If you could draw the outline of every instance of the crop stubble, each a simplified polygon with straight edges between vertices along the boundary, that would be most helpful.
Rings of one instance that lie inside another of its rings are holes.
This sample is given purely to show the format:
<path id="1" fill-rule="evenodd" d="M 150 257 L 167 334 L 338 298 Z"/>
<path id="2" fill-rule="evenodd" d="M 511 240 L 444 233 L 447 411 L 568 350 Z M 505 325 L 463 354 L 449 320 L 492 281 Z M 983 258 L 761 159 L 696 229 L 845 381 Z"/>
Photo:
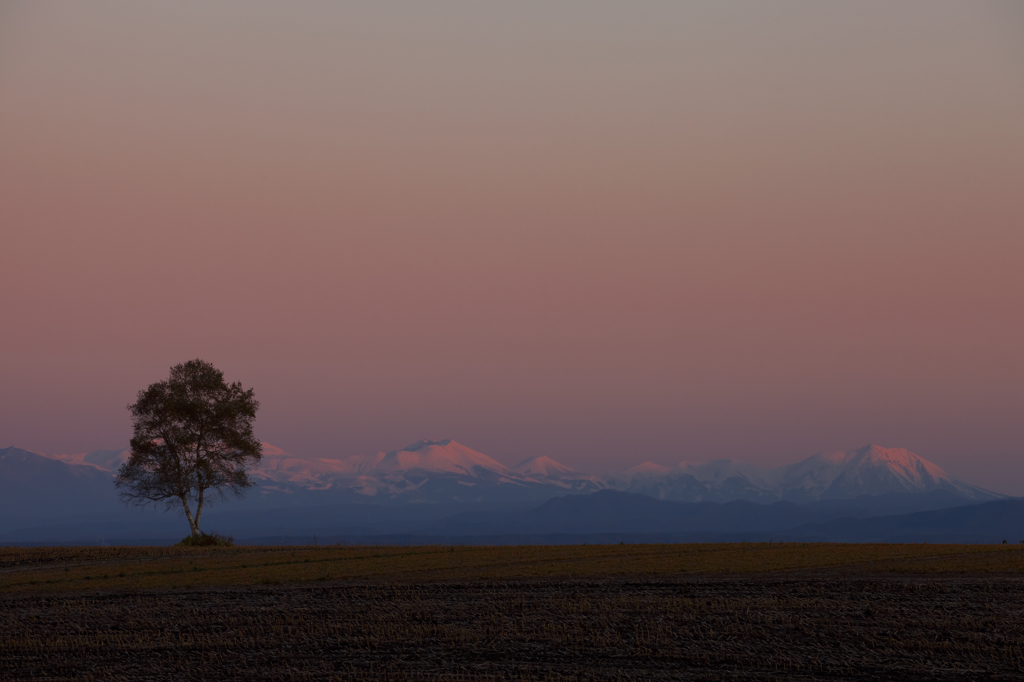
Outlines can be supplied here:
<path id="1" fill-rule="evenodd" d="M 1000 568 L 1000 572 L 950 574 L 955 555 L 934 547 L 915 557 L 897 552 L 880 563 L 813 568 L 800 564 L 798 573 L 695 574 L 652 573 L 643 577 L 570 577 L 443 581 L 431 562 L 417 581 L 409 569 L 392 577 L 375 573 L 356 581 L 337 580 L 286 584 L 213 586 L 209 582 L 178 589 L 103 589 L 85 592 L 67 585 L 8 587 L 0 617 L 0 679 L 215 679 L 494 680 L 737 679 L 1019 679 L 1024 673 L 1024 582 L 1011 569 L 1021 555 L 998 547 L 972 551 L 975 564 Z M 255 562 L 253 556 L 278 559 L 266 576 L 287 565 L 298 569 L 337 550 L 277 548 L 272 552 L 207 553 L 207 561 Z M 101 556 L 78 556 L 92 572 L 134 561 L 138 567 L 201 561 L 201 556 L 168 554 L 146 561 L 137 556 L 105 565 Z M 3 561 L 3 579 L 39 574 L 36 562 Z M 399 548 L 362 548 L 369 559 L 393 551 L 389 560 L 397 569 L 412 559 Z M 467 552 L 462 562 L 490 574 L 482 553 Z M 697 547 L 661 546 L 662 555 Z M 63 573 L 66 564 L 46 569 Z M 595 547 L 589 558 L 603 556 Z"/>

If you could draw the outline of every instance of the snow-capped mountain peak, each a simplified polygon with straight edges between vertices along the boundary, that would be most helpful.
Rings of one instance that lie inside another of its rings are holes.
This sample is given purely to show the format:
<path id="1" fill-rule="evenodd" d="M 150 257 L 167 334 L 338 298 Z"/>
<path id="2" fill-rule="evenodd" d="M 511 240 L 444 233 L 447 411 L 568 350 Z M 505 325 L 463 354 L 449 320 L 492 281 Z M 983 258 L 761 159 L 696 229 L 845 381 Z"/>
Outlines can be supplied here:
<path id="1" fill-rule="evenodd" d="M 923 483 L 928 481 L 951 480 L 950 476 L 938 466 L 903 448 L 895 448 L 887 449 L 876 445 L 872 444 L 848 454 L 851 461 L 868 462 L 887 466 L 894 471 L 899 473 L 905 480 Z"/>
<path id="2" fill-rule="evenodd" d="M 799 503 L 831 499 L 850 499 L 855 497 L 944 491 L 958 498 L 981 501 L 995 499 L 998 495 L 957 480 L 940 467 L 907 450 L 870 445 L 848 452 L 824 451 L 790 465 L 767 469 L 727 459 L 698 463 L 684 461 L 673 467 L 647 462 L 597 478 L 564 465 L 547 456 L 530 457 L 511 468 L 452 439 L 419 441 L 398 450 L 338 458 L 298 457 L 264 442 L 262 460 L 251 474 L 259 483 L 259 497 L 289 492 L 288 498 L 297 501 L 305 493 L 326 494 L 350 500 L 391 499 L 424 502 L 467 499 L 483 500 L 546 499 L 559 491 L 590 492 L 605 488 L 641 493 L 661 499 L 695 502 L 742 500 L 765 502 L 786 500 Z M 126 449 L 64 455 L 47 455 L 18 450 L 23 456 L 68 467 L 69 475 L 113 475 L 131 452 Z"/>
<path id="3" fill-rule="evenodd" d="M 850 452 L 822 452 L 793 464 L 766 470 L 754 466 L 725 459 L 699 464 L 683 462 L 671 469 L 648 462 L 607 476 L 603 480 L 608 487 L 653 495 L 660 498 L 687 501 L 745 499 L 752 501 L 786 500 L 804 502 L 821 499 L 845 499 L 866 495 L 880 495 L 888 493 L 922 493 L 941 489 L 969 499 L 996 499 L 998 495 L 956 480 L 936 465 L 905 449 L 869 445 Z"/>
<path id="4" fill-rule="evenodd" d="M 345 460 L 322 458 L 311 458 L 294 456 L 277 447 L 263 442 L 263 456 L 256 470 L 251 473 L 252 477 L 260 481 L 285 482 L 295 484 L 310 490 L 321 490 L 330 488 L 334 478 L 353 478 L 355 474 L 352 464 Z"/>
<path id="5" fill-rule="evenodd" d="M 85 453 L 61 454 L 50 454 L 32 451 L 33 453 L 49 459 L 60 461 L 73 466 L 81 466 L 105 472 L 116 473 L 120 467 L 128 458 L 130 454 L 130 449 L 122 449 L 120 450 L 102 450 Z"/>
<path id="6" fill-rule="evenodd" d="M 514 474 L 511 470 L 490 457 L 460 444 L 450 439 L 439 441 L 420 441 L 403 449 L 385 453 L 379 453 L 365 461 L 359 468 L 361 473 L 384 475 L 393 475 L 415 470 L 426 472 L 456 474 L 475 477 L 486 471 L 503 475 Z"/>
<path id="7" fill-rule="evenodd" d="M 927 492 L 939 489 L 954 491 L 971 497 L 985 492 L 956 480 L 936 465 L 903 448 L 885 448 L 872 444 L 846 454 L 841 460 L 835 459 L 830 468 L 837 473 L 819 495 L 823 498 L 840 499 L 858 494 L 882 494 L 892 492 Z"/>
<path id="8" fill-rule="evenodd" d="M 536 456 L 527 459 L 512 467 L 512 470 L 523 475 L 534 477 L 549 478 L 555 478 L 568 476 L 579 477 L 588 477 L 588 475 L 571 468 L 558 462 L 547 456 Z"/>
<path id="9" fill-rule="evenodd" d="M 453 442 L 452 439 L 445 439 L 438 441 L 432 441 L 428 439 L 424 439 L 401 449 L 403 451 L 414 452 L 434 446 L 439 446 L 443 447 L 447 446 Z"/>
<path id="10" fill-rule="evenodd" d="M 730 459 L 720 459 L 705 463 L 697 463 L 681 462 L 678 466 L 679 471 L 684 472 L 703 482 L 715 485 L 720 485 L 728 479 L 736 477 L 742 479 L 759 488 L 769 489 L 773 487 L 768 473 L 753 465 L 742 462 L 736 462 Z"/>
<path id="11" fill-rule="evenodd" d="M 526 459 L 515 466 L 511 469 L 518 474 L 543 483 L 556 485 L 560 487 L 577 491 L 595 491 L 603 487 L 594 476 L 583 473 L 562 464 L 547 456 L 537 456 Z"/>
<path id="12" fill-rule="evenodd" d="M 455 485 L 458 490 L 472 489 L 482 491 L 479 486 L 513 487 L 538 490 L 558 488 L 580 492 L 597 490 L 602 487 L 592 476 L 576 471 L 548 457 L 536 457 L 525 460 L 514 468 L 509 468 L 490 457 L 450 439 L 440 441 L 424 440 L 394 451 L 352 456 L 342 459 L 315 459 L 294 457 L 265 444 L 263 460 L 254 475 L 276 486 L 299 486 L 307 490 L 344 489 L 365 496 L 394 496 L 423 495 L 426 487 Z"/>

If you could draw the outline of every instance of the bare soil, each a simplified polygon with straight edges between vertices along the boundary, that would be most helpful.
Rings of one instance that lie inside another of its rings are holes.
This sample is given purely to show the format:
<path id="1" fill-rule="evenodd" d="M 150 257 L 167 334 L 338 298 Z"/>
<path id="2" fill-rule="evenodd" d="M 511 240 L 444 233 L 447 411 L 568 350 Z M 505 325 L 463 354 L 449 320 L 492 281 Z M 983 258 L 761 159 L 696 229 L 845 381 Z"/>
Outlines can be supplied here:
<path id="1" fill-rule="evenodd" d="M 1018 577 L 890 577 L 844 574 L 633 580 L 568 580 L 410 584 L 332 583 L 53 595 L 17 593 L 0 598 L 0 680 L 532 680 L 770 680 L 963 680 L 1024 678 L 1024 580 Z"/>

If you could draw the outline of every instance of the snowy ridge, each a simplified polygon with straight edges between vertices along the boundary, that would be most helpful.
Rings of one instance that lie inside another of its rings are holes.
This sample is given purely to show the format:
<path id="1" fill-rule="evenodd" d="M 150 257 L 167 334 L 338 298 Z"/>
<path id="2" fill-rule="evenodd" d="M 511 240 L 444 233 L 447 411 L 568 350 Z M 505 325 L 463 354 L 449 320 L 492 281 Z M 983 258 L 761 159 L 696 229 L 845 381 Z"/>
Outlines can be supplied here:
<path id="1" fill-rule="evenodd" d="M 40 456 L 74 466 L 82 466 L 105 472 L 115 473 L 128 458 L 130 454 L 130 448 L 120 450 L 102 450 L 85 453 L 61 454 L 50 454 L 33 451 L 27 451 Z"/>
<path id="2" fill-rule="evenodd" d="M 657 498 L 682 501 L 724 501 L 739 499 L 759 502 L 785 500 L 801 503 L 817 500 L 849 499 L 865 495 L 875 496 L 890 493 L 922 493 L 944 490 L 963 498 L 981 501 L 996 499 L 1002 496 L 955 479 L 936 465 L 905 449 L 869 445 L 854 451 L 819 453 L 797 463 L 771 469 L 761 469 L 753 465 L 725 460 L 718 460 L 704 464 L 681 463 L 674 467 L 665 467 L 650 463 L 606 475 L 602 480 L 607 487 L 625 491 L 647 494 Z"/>
<path id="3" fill-rule="evenodd" d="M 546 456 L 531 457 L 510 468 L 451 439 L 436 441 L 424 440 L 394 451 L 338 458 L 314 458 L 297 456 L 264 442 L 262 460 L 253 474 L 260 496 L 286 495 L 293 500 L 309 493 L 339 495 L 351 500 L 436 502 L 476 500 L 508 501 L 549 498 L 569 492 L 586 493 L 606 488 L 648 495 L 659 499 L 691 502 L 745 500 L 764 503 L 786 500 L 798 503 L 883 495 L 889 493 L 927 493 L 941 490 L 963 500 L 986 501 L 1003 497 L 951 477 L 938 466 L 905 449 L 871 445 L 849 452 L 822 452 L 787 466 L 766 469 L 724 458 L 705 463 L 681 462 L 673 467 L 647 462 L 599 478 L 570 468 Z M 130 454 L 128 450 L 109 450 L 67 455 L 32 454 L 68 465 L 72 471 L 93 471 L 113 475 Z"/>
<path id="4" fill-rule="evenodd" d="M 576 491 L 597 490 L 601 487 L 593 478 L 546 458 L 533 458 L 511 469 L 490 457 L 449 439 L 439 441 L 423 440 L 398 450 L 338 459 L 320 459 L 298 458 L 265 444 L 263 460 L 254 475 L 264 490 L 288 492 L 298 487 L 307 490 L 338 490 L 356 494 L 365 498 L 389 499 L 397 498 L 421 501 L 443 501 L 447 496 L 453 499 L 464 499 L 466 495 L 484 495 L 487 490 L 521 488 L 539 492 L 548 488 L 553 496 L 560 489 Z"/>
<path id="5" fill-rule="evenodd" d="M 599 482 L 596 477 L 580 472 L 562 464 L 546 456 L 537 456 L 526 459 L 512 468 L 514 472 L 538 481 L 549 483 L 571 490 L 595 490 L 603 487 Z"/>
<path id="6" fill-rule="evenodd" d="M 361 460 L 358 466 L 360 473 L 382 476 L 399 474 L 412 471 L 453 474 L 474 477 L 486 472 L 495 472 L 505 476 L 515 476 L 514 472 L 490 457 L 466 447 L 454 441 L 449 439 L 436 442 L 425 440 L 395 451 L 377 454 Z"/>

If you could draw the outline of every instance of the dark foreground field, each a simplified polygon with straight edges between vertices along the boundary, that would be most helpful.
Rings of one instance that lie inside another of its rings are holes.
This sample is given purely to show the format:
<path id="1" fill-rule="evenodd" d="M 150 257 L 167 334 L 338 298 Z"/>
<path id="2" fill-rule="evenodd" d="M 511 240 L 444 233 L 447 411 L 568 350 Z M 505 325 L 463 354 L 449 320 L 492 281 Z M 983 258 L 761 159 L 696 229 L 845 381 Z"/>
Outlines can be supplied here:
<path id="1" fill-rule="evenodd" d="M 384 548 L 285 550 L 130 554 L 104 561 L 92 553 L 36 554 L 1 553 L 0 642 L 0 678 L 26 680 L 254 679 L 293 680 L 705 679 L 710 680 L 801 679 L 1021 679 L 1024 675 L 1024 580 L 1020 576 L 1022 551 L 1009 548 L 884 547 L 849 546 L 850 556 L 883 555 L 881 559 L 835 562 L 833 555 L 843 547 L 789 548 L 791 568 L 779 567 L 779 547 L 667 546 L 594 548 L 559 555 L 554 547 L 517 566 L 486 548 L 469 549 L 458 564 L 475 566 L 476 575 L 519 574 L 553 560 L 563 566 L 550 577 L 488 579 L 467 575 L 450 582 L 431 565 L 418 574 L 409 568 L 458 550 L 425 547 L 421 555 Z M 742 573 L 719 570 L 673 572 L 655 559 L 682 555 L 728 557 L 728 552 L 756 560 L 740 564 Z M 372 559 L 373 575 L 314 577 L 310 563 Z M 155 581 L 192 579 L 185 586 L 83 589 L 83 570 L 91 582 L 132 580 L 132 570 Z M 233 562 L 274 578 L 261 585 L 213 584 L 230 570 L 222 562 Z M 604 557 L 596 563 L 607 573 L 610 559 L 632 559 L 636 575 L 611 577 L 578 566 Z M 770 571 L 755 571 L 758 556 Z M 82 577 L 57 583 L 56 575 Z M 504 569 L 487 561 L 508 561 Z"/>

